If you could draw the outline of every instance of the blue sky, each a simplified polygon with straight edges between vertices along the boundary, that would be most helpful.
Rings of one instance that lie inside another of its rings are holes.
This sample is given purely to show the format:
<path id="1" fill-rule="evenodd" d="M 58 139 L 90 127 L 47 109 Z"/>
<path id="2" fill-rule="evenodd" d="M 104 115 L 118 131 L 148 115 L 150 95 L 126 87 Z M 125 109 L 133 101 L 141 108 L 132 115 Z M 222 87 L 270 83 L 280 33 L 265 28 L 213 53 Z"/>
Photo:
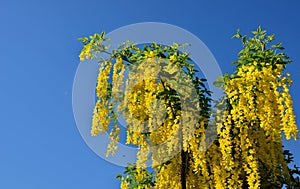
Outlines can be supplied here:
<path id="1" fill-rule="evenodd" d="M 0 188 L 11 189 L 23 188 L 28 189 L 40 188 L 47 189 L 69 189 L 118 188 L 119 182 L 113 178 L 124 169 L 107 162 L 90 150 L 81 137 L 76 126 L 72 110 L 72 87 L 75 74 L 79 61 L 78 54 L 82 46 L 76 38 L 103 31 L 109 32 L 122 26 L 140 22 L 162 22 L 176 25 L 189 31 L 201 39 L 213 53 L 223 72 L 232 72 L 233 67 L 230 63 L 236 60 L 236 55 L 241 46 L 238 40 L 230 39 L 239 27 L 243 33 L 248 33 L 260 25 L 271 33 L 275 33 L 276 37 L 286 48 L 286 52 L 294 62 L 286 68 L 292 75 L 294 82 L 291 92 L 293 97 L 296 116 L 300 119 L 300 86 L 300 55 L 299 51 L 300 37 L 300 17 L 299 12 L 300 2 L 296 0 L 278 1 L 233 1 L 193 1 L 159 0 L 143 1 L 132 0 L 128 1 L 114 0 L 107 1 L 91 0 L 84 1 L 68 0 L 63 1 L 1 0 L 0 5 L 1 40 L 0 51 L 1 58 L 0 81 L 1 90 L 0 95 L 1 109 L 0 156 Z M 300 165 L 299 141 L 295 142 L 285 142 L 287 148 L 292 150 L 296 163 Z"/>

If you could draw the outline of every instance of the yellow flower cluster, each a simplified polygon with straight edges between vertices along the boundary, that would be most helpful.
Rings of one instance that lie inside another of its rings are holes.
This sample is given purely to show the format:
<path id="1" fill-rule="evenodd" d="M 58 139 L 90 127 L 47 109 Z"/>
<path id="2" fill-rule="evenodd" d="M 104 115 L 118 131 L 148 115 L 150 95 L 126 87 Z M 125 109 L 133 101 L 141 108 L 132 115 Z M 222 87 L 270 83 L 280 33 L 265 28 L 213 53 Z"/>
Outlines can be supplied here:
<path id="1" fill-rule="evenodd" d="M 221 165 L 225 171 L 223 174 L 230 173 L 223 177 L 226 186 L 219 188 L 234 188 L 242 183 L 246 177 L 250 189 L 259 188 L 261 183 L 260 179 L 261 177 L 259 169 L 264 162 L 264 167 L 272 171 L 273 175 L 272 179 L 275 182 L 284 170 L 280 169 L 280 166 L 273 166 L 278 164 L 286 168 L 286 164 L 282 155 L 282 145 L 281 138 L 283 130 L 288 140 L 292 135 L 295 139 L 298 132 L 293 111 L 291 98 L 288 92 L 288 87 L 291 83 L 290 79 L 282 76 L 283 66 L 279 65 L 275 68 L 270 65 L 262 63 L 260 64 L 255 62 L 250 65 L 243 65 L 237 69 L 236 77 L 229 79 L 225 85 L 225 91 L 230 102 L 231 108 L 224 116 L 225 120 L 223 124 L 218 125 L 220 149 L 221 155 Z"/>
<path id="2" fill-rule="evenodd" d="M 108 145 L 106 154 L 106 158 L 109 154 L 114 155 L 116 150 L 117 150 L 117 145 L 119 141 L 120 137 L 120 129 L 118 125 L 118 124 L 115 123 L 114 128 L 113 126 L 112 130 L 109 135 L 110 139 L 110 143 Z"/>
<path id="3" fill-rule="evenodd" d="M 150 52 L 145 52 L 145 55 L 148 59 L 149 57 L 148 61 L 149 60 L 152 58 L 154 58 L 156 56 L 154 51 L 148 51 Z"/>
<path id="4" fill-rule="evenodd" d="M 115 104 L 120 103 L 123 85 L 123 81 L 125 68 L 125 63 L 123 62 L 121 57 L 117 57 L 113 68 L 112 85 L 112 99 L 115 101 L 113 101 Z M 111 130 L 109 135 L 110 139 L 110 143 L 108 145 L 106 155 L 107 157 L 109 154 L 114 155 L 116 150 L 117 150 L 117 145 L 119 141 L 120 137 L 120 130 L 119 126 L 116 122 L 117 118 L 118 120 L 117 114 L 114 113 L 113 110 L 111 110 L 115 117 L 115 121 L 114 121 L 112 130 Z"/>
<path id="5" fill-rule="evenodd" d="M 152 156 L 152 167 L 154 167 L 156 172 L 156 184 L 155 188 L 181 188 L 181 153 L 190 153 L 191 157 L 188 160 L 192 168 L 187 171 L 187 184 L 188 188 L 204 188 L 209 185 L 210 176 L 207 168 L 206 157 L 203 150 L 198 150 L 205 145 L 203 140 L 205 129 L 208 119 L 198 115 L 199 113 L 199 105 L 182 107 L 185 111 L 175 108 L 175 102 L 166 100 L 167 95 L 158 97 L 159 92 L 167 91 L 175 88 L 182 95 L 180 100 L 184 102 L 189 98 L 195 98 L 188 95 L 192 92 L 188 85 L 183 88 L 176 88 L 176 83 L 170 83 L 167 78 L 157 78 L 158 72 L 162 70 L 172 75 L 176 74 L 181 82 L 189 83 L 182 80 L 188 77 L 181 76 L 175 65 L 169 64 L 162 65 L 160 60 L 148 57 L 146 61 L 142 63 L 136 68 L 134 73 L 129 73 L 129 78 L 127 81 L 123 106 L 128 107 L 128 112 L 124 114 L 128 125 L 127 132 L 127 144 L 133 144 L 138 145 L 139 149 L 137 156 L 137 166 L 140 168 L 145 168 L 145 161 L 149 159 L 150 147 L 151 143 Z M 144 134 L 149 133 L 149 138 Z M 166 165 L 161 163 L 171 162 Z M 176 58 L 173 55 L 172 59 Z M 185 122 L 180 122 L 185 119 Z"/>
<path id="6" fill-rule="evenodd" d="M 156 179 L 157 185 L 155 185 L 154 189 L 168 189 L 173 188 L 180 189 L 181 187 L 180 183 L 181 177 L 181 173 L 180 175 L 181 169 L 181 161 L 180 154 L 178 154 L 171 160 L 170 164 L 160 166 L 158 170 L 157 168 Z"/>
<path id="7" fill-rule="evenodd" d="M 125 68 L 125 64 L 120 56 L 116 58 L 116 63 L 114 65 L 112 80 L 112 86 L 113 84 L 112 91 L 112 99 L 116 101 L 119 101 L 120 99 L 120 97 L 123 91 L 123 83 Z"/>
<path id="8" fill-rule="evenodd" d="M 90 57 L 91 51 L 91 44 L 86 44 L 88 45 L 85 45 L 79 56 L 79 57 L 82 62 L 85 58 Z"/>
<path id="9" fill-rule="evenodd" d="M 91 135 L 93 136 L 97 136 L 101 133 L 104 133 L 108 131 L 108 127 L 110 122 L 109 110 L 109 106 L 110 104 L 109 99 L 107 95 L 109 92 L 108 90 L 110 85 L 108 81 L 110 72 L 111 70 L 112 64 L 111 62 L 107 62 L 107 64 L 99 69 L 98 81 L 97 85 L 96 90 L 97 97 L 98 99 L 95 106 L 93 114 L 92 125 Z"/>

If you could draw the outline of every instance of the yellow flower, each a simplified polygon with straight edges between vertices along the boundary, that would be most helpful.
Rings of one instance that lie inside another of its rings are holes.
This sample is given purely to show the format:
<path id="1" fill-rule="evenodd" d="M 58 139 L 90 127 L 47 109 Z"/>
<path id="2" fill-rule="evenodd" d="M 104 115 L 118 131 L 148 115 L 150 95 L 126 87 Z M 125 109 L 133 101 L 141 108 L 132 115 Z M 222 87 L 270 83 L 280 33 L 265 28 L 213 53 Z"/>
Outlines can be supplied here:
<path id="1" fill-rule="evenodd" d="M 175 55 L 171 55 L 169 59 L 170 59 L 171 62 L 175 62 L 177 59 Z"/>
<path id="2" fill-rule="evenodd" d="M 151 58 L 155 57 L 155 53 L 152 51 L 148 51 L 150 52 L 146 52 L 145 54 L 147 58 Z"/>
<path id="3" fill-rule="evenodd" d="M 79 56 L 79 57 L 82 62 L 85 58 L 90 56 L 91 50 L 91 44 L 86 44 L 88 45 L 85 45 Z"/>

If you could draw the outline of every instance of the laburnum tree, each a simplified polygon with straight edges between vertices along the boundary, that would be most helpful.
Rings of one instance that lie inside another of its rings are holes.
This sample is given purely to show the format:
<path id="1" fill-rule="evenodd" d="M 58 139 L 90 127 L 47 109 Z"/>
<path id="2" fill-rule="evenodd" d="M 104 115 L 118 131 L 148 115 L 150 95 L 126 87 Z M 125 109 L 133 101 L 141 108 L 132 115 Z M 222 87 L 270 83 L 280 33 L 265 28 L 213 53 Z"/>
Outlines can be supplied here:
<path id="1" fill-rule="evenodd" d="M 282 52 L 283 48 L 280 44 L 273 44 L 274 35 L 268 35 L 260 27 L 250 35 L 241 35 L 239 31 L 234 37 L 241 39 L 243 46 L 235 63 L 237 69 L 232 75 L 226 74 L 214 83 L 223 89 L 225 96 L 212 104 L 211 93 L 205 86 L 205 80 L 199 77 L 189 54 L 183 50 L 184 45 L 174 44 L 170 46 L 164 46 L 156 43 L 146 44 L 142 47 L 127 41 L 116 49 L 109 51 L 109 47 L 103 44 L 108 40 L 103 33 L 80 39 L 84 45 L 79 59 L 98 59 L 100 66 L 96 90 L 97 98 L 92 119 L 91 135 L 97 136 L 101 133 L 108 133 L 111 139 L 106 155 L 114 155 L 122 132 L 117 118 L 121 115 L 126 119 L 126 144 L 136 145 L 138 149 L 136 164 L 129 164 L 124 173 L 117 176 L 121 181 L 121 188 L 161 189 L 170 188 L 178 189 L 195 188 L 268 188 L 300 188 L 298 167 L 289 168 L 293 158 L 291 153 L 283 148 L 282 137 L 297 139 L 298 132 L 293 111 L 293 104 L 289 90 L 292 81 L 289 74 L 285 72 L 286 65 L 290 62 L 289 58 Z M 109 58 L 103 59 L 101 53 L 107 54 Z M 151 167 L 147 169 L 147 164 L 151 159 Z M 216 132 L 212 136 L 209 132 Z"/>

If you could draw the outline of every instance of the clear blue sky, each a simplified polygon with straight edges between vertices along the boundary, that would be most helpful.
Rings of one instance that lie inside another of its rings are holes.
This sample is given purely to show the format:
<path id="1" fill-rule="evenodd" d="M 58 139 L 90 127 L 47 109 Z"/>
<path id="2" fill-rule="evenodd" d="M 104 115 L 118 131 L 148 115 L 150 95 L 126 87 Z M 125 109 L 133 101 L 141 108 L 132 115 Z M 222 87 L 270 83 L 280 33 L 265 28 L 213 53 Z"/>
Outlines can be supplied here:
<path id="1" fill-rule="evenodd" d="M 76 38 L 103 31 L 109 32 L 122 26 L 139 22 L 151 21 L 168 23 L 184 28 L 199 37 L 211 50 L 221 67 L 223 72 L 230 72 L 234 69 L 230 63 L 236 60 L 236 55 L 241 46 L 238 40 L 231 39 L 237 28 L 241 28 L 242 33 L 248 33 L 259 25 L 276 35 L 286 48 L 286 52 L 294 62 L 286 68 L 292 75 L 294 84 L 291 90 L 295 104 L 295 112 L 298 118 L 298 124 L 300 117 L 300 55 L 299 51 L 300 37 L 300 2 L 296 0 L 278 1 L 232 1 L 202 1 L 150 0 L 146 1 L 128 0 L 91 1 L 61 0 L 44 1 L 24 0 L 0 0 L 0 36 L 1 40 L 0 51 L 0 84 L 1 88 L 0 97 L 1 106 L 0 157 L 0 188 L 7 189 L 95 189 L 111 189 L 118 188 L 119 182 L 113 178 L 124 169 L 104 161 L 88 148 L 78 131 L 74 119 L 72 109 L 72 85 L 76 70 L 79 63 L 78 54 L 82 46 Z M 300 153 L 298 149 L 300 142 L 285 142 L 287 148 L 292 150 L 295 156 L 296 163 L 300 166 Z"/>

